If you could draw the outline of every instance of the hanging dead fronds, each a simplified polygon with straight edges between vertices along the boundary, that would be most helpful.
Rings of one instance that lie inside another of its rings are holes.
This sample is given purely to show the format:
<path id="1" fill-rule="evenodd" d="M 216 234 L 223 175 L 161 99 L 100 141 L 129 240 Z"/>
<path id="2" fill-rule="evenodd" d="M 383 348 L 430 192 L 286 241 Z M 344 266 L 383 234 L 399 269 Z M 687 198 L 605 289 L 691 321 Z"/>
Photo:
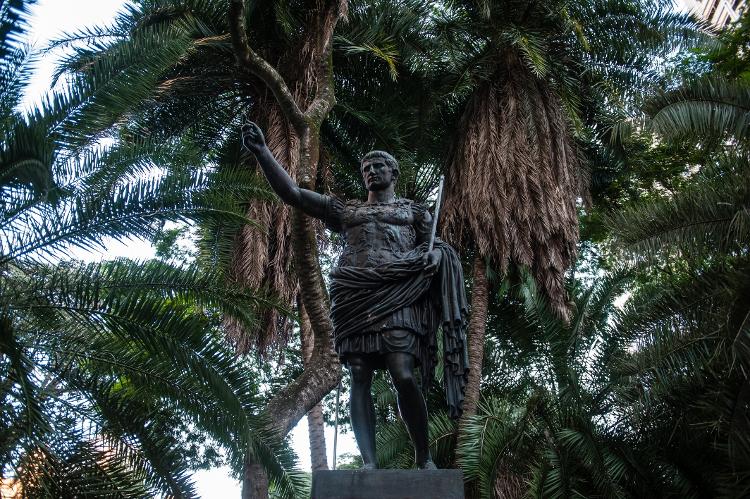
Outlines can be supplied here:
<path id="1" fill-rule="evenodd" d="M 233 281 L 253 289 L 266 289 L 278 297 L 282 303 L 293 303 L 298 283 L 292 272 L 291 223 L 290 208 L 283 203 L 254 199 L 249 204 L 247 216 L 257 221 L 259 227 L 245 226 L 237 237 L 231 271 Z M 275 309 L 263 310 L 257 331 L 247 331 L 229 319 L 225 323 L 228 339 L 235 347 L 238 354 L 245 354 L 251 351 L 263 354 L 286 344 L 292 329 L 286 317 Z M 268 147 L 293 179 L 297 178 L 297 167 L 299 163 L 299 139 L 290 125 L 284 120 L 278 107 L 270 104 L 256 107 L 257 116 L 251 117 L 265 125 Z M 255 162 L 254 158 L 248 156 L 247 161 Z"/>
<path id="2" fill-rule="evenodd" d="M 283 303 L 293 304 L 298 290 L 298 280 L 293 268 L 292 231 L 292 208 L 282 203 L 255 199 L 250 202 L 248 216 L 257 221 L 264 231 L 247 225 L 237 238 L 232 267 L 232 279 L 247 287 L 267 289 Z M 285 69 L 284 81 L 290 82 L 290 97 L 296 104 L 298 110 L 303 111 L 314 105 L 321 68 L 316 62 L 327 49 L 336 16 L 320 16 L 319 11 L 330 8 L 326 2 L 318 2 L 307 11 L 306 34 L 299 47 L 291 47 L 279 56 L 285 62 L 279 65 Z M 253 104 L 248 118 L 262 126 L 268 147 L 293 180 L 309 188 L 313 188 L 316 177 L 321 174 L 319 156 L 307 160 L 315 170 L 309 172 L 301 171 L 302 163 L 300 137 L 295 122 L 286 117 L 281 106 L 271 94 L 250 95 Z M 288 342 L 292 329 L 286 316 L 274 309 L 261 311 L 261 320 L 256 331 L 246 331 L 228 319 L 225 323 L 228 339 L 235 347 L 238 354 L 245 354 L 251 351 L 264 355 L 270 352 L 280 352 Z M 322 225 L 314 222 L 319 244 L 324 244 Z M 341 9 L 345 9 L 345 2 L 334 2 Z M 248 155 L 247 159 L 256 168 L 255 159 Z"/>
<path id="3" fill-rule="evenodd" d="M 448 163 L 442 232 L 447 239 L 459 246 L 475 245 L 476 249 L 504 274 L 510 263 L 529 267 L 540 289 L 546 295 L 552 308 L 563 318 L 570 316 L 564 284 L 564 274 L 574 260 L 579 236 L 576 203 L 578 192 L 577 172 L 579 163 L 572 141 L 569 124 L 559 100 L 547 83 L 532 76 L 521 63 L 511 61 L 503 76 L 489 81 L 478 88 L 470 99 L 460 122 Z"/>

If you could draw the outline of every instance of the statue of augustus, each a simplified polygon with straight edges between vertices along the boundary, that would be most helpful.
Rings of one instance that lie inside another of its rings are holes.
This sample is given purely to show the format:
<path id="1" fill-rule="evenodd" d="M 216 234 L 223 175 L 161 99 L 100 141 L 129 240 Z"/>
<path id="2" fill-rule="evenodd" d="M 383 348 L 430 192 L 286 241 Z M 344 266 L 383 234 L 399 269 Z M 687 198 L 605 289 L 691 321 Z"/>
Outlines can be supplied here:
<path id="1" fill-rule="evenodd" d="M 428 251 L 432 218 L 424 205 L 395 197 L 395 186 L 399 173 L 398 163 L 389 153 L 374 150 L 362 158 L 361 171 L 368 194 L 367 201 L 345 201 L 298 187 L 273 157 L 258 126 L 250 122 L 242 127 L 242 144 L 255 156 L 271 186 L 283 201 L 311 216 L 323 220 L 330 229 L 343 235 L 345 245 L 337 266 L 330 274 L 331 319 L 333 324 L 335 349 L 351 375 L 350 417 L 356 440 L 366 469 L 376 469 L 375 436 L 375 412 L 371 392 L 373 373 L 375 369 L 387 369 L 396 388 L 399 410 L 415 448 L 415 461 L 419 469 L 436 469 L 429 451 L 427 410 L 423 393 L 427 390 L 437 362 L 438 329 L 442 329 L 445 392 L 451 415 L 460 417 L 468 365 L 465 331 L 467 309 L 461 264 L 454 249 L 438 239 L 432 251 Z M 418 366 L 420 370 L 421 390 L 413 372 Z"/>

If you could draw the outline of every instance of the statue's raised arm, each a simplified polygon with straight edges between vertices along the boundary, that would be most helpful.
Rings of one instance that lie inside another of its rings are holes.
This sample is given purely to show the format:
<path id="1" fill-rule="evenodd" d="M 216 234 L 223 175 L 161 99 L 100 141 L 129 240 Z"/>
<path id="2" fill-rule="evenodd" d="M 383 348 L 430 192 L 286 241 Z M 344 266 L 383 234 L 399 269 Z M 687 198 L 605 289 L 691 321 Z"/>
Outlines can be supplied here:
<path id="1" fill-rule="evenodd" d="M 300 188 L 277 161 L 268 147 L 263 134 L 258 125 L 252 122 L 248 122 L 242 126 L 242 145 L 255 156 L 263 171 L 271 187 L 284 202 L 294 207 L 302 209 L 306 214 L 321 219 L 325 217 L 326 207 L 329 201 L 328 197 L 306 189 Z"/>

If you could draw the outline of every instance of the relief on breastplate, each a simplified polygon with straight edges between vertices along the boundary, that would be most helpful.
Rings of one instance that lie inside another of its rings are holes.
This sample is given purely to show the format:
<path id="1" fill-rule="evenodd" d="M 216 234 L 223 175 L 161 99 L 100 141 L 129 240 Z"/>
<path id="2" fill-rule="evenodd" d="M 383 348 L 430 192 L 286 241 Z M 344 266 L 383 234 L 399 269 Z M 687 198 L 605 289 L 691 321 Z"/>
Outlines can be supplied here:
<path id="1" fill-rule="evenodd" d="M 402 258 L 404 254 L 412 250 L 416 244 L 416 235 L 413 225 L 413 218 L 409 205 L 402 202 L 398 202 L 390 204 L 369 205 L 365 204 L 355 207 L 345 216 L 345 236 L 346 242 L 344 250 L 339 261 L 339 266 L 349 266 L 370 267 L 393 261 Z"/>

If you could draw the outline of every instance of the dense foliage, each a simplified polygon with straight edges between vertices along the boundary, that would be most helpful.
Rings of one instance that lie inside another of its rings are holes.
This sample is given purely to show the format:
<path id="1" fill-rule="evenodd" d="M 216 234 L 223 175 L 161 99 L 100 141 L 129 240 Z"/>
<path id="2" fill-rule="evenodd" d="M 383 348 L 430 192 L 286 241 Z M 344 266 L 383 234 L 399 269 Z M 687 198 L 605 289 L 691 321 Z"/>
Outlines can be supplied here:
<path id="1" fill-rule="evenodd" d="M 30 1 L 0 0 L 0 466 L 2 479 L 19 482 L 26 497 L 193 497 L 192 470 L 226 461 L 245 482 L 244 498 L 267 494 L 257 479 L 267 477 L 273 497 L 304 497 L 309 485 L 271 412 L 300 404 L 281 396 L 290 385 L 316 382 L 308 371 L 338 369 L 338 363 L 317 364 L 327 296 L 310 292 L 307 274 L 324 274 L 339 247 L 337 237 L 280 206 L 239 146 L 238 127 L 248 116 L 264 126 L 271 149 L 299 182 L 322 192 L 361 197 L 356 161 L 371 148 L 391 150 L 401 161 L 399 194 L 428 203 L 441 173 L 447 176 L 444 236 L 462 250 L 475 311 L 471 334 L 476 404 L 459 423 L 448 419 L 439 385 L 429 392 L 430 438 L 436 464 L 463 469 L 468 497 L 741 497 L 750 495 L 750 162 L 749 14 L 720 34 L 689 16 L 672 12 L 671 2 L 630 0 L 532 1 L 401 0 L 288 2 L 223 0 L 140 0 L 128 5 L 109 26 L 87 28 L 54 41 L 63 88 L 28 113 L 18 104 L 31 75 L 23 42 Z M 373 384 L 379 420 L 378 451 L 381 467 L 410 468 L 415 463 L 388 377 L 378 376 Z M 158 259 L 81 261 L 70 256 L 135 237 L 155 242 Z M 269 72 L 242 63 L 236 28 L 244 29 L 252 54 L 268 62 Z M 337 102 L 327 115 L 310 115 L 326 82 L 332 83 Z M 300 273 L 301 248 L 317 248 L 321 257 Z M 331 48 L 323 35 L 336 15 Z M 311 237 L 294 236 L 301 226 Z"/>
<path id="2" fill-rule="evenodd" d="M 106 248 L 107 241 L 154 237 L 166 223 L 197 223 L 208 232 L 255 223 L 245 217 L 239 199 L 263 192 L 245 176 L 212 175 L 205 158 L 187 141 L 152 143 L 139 138 L 123 139 L 112 146 L 79 132 L 97 118 L 78 113 L 90 95 L 88 88 L 75 88 L 52 96 L 29 115 L 17 111 L 22 91 L 29 78 L 28 55 L 16 41 L 24 28 L 25 2 L 0 3 L 2 58 L 0 180 L 0 378 L 1 422 L 0 465 L 3 477 L 16 477 L 26 497 L 140 497 L 155 494 L 183 497 L 194 495 L 190 470 L 217 462 L 217 445 L 237 467 L 250 448 L 260 456 L 280 491 L 288 498 L 305 486 L 306 477 L 293 471 L 293 457 L 269 430 L 262 416 L 259 380 L 247 375 L 248 366 L 239 362 L 221 334 L 221 318 L 226 315 L 252 328 L 257 322 L 255 311 L 280 305 L 258 290 L 251 292 L 231 286 L 205 265 L 174 265 L 159 261 L 113 260 L 88 263 L 69 259 L 72 253 Z M 208 261 L 228 251 L 219 243 L 202 245 L 199 259 Z M 235 195 L 223 186 L 232 183 Z"/>

